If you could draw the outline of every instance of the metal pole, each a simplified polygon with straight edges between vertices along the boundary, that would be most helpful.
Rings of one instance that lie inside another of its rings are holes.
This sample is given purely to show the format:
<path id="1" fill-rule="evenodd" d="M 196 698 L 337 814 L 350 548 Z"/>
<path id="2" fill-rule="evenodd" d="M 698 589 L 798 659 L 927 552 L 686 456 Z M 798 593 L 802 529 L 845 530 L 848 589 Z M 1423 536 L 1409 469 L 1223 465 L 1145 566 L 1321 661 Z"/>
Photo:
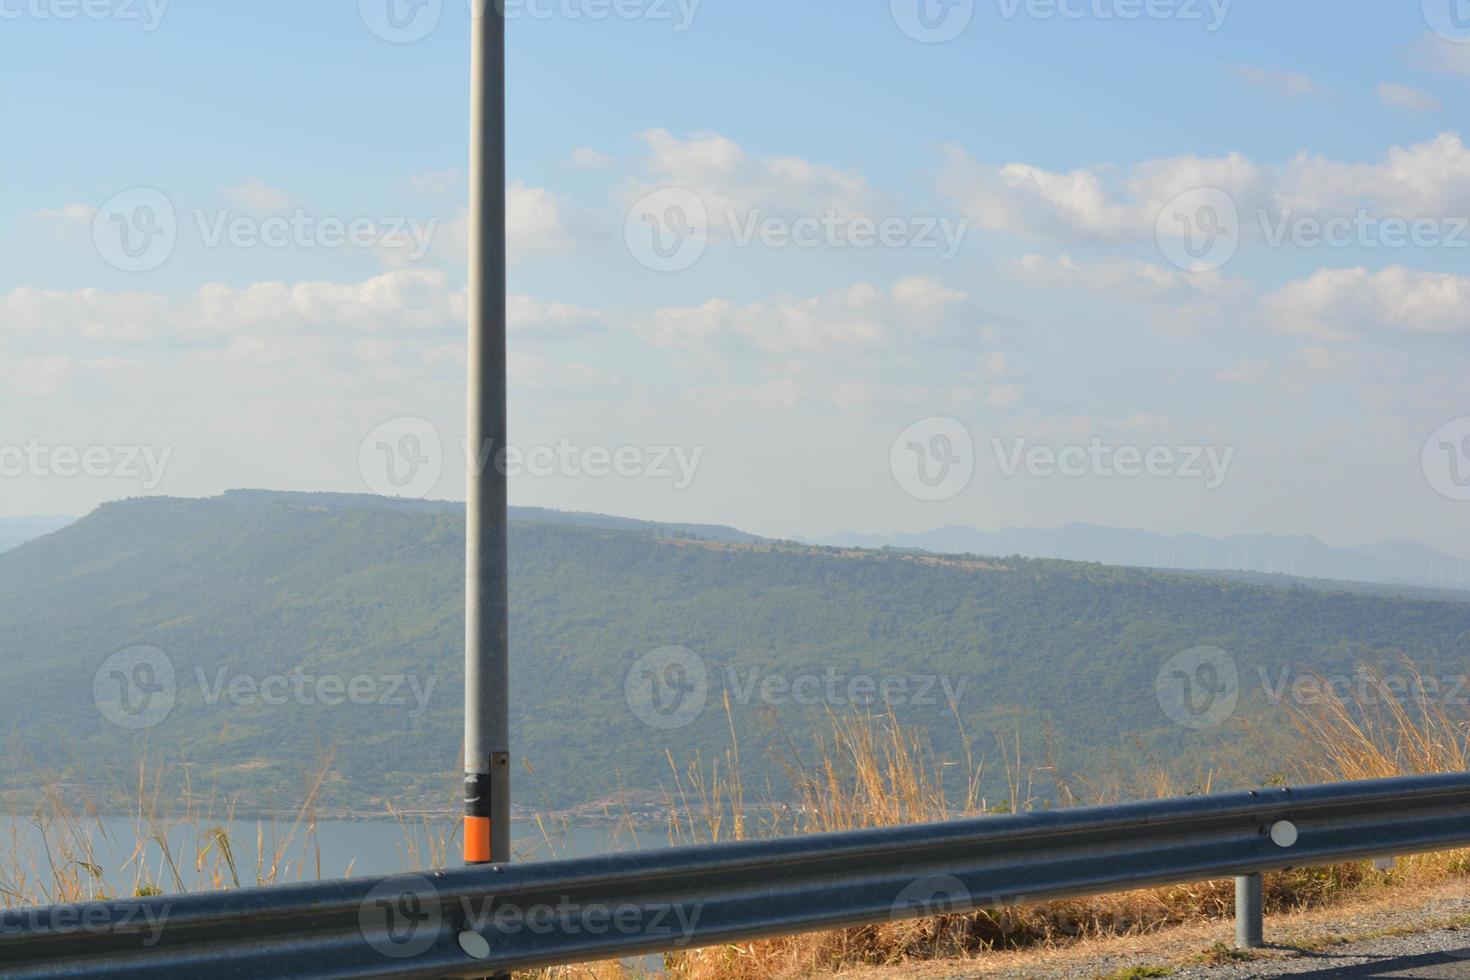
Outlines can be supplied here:
<path id="1" fill-rule="evenodd" d="M 1264 904 L 1263 899 L 1263 880 L 1260 873 L 1236 877 L 1235 881 L 1236 895 L 1236 946 L 1241 949 L 1255 949 L 1264 946 L 1263 931 Z"/>
<path id="2" fill-rule="evenodd" d="M 504 468 L 496 464 L 507 435 L 506 394 L 505 18 L 499 0 L 476 0 L 472 5 L 472 52 L 468 387 L 468 460 L 466 568 L 465 807 L 465 861 L 469 864 L 500 863 L 510 860 L 509 779 L 507 486 Z"/>

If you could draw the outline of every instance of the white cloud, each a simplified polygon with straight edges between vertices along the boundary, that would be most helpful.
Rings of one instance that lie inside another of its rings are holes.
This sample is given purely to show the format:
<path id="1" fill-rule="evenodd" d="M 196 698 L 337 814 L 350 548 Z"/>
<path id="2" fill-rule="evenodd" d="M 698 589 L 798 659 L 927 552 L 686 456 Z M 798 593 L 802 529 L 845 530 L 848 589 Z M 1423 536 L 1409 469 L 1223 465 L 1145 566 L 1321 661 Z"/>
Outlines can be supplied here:
<path id="1" fill-rule="evenodd" d="M 513 349 L 508 356 L 507 372 L 511 383 L 516 386 L 537 389 L 570 389 L 603 386 L 618 383 L 616 378 L 598 366 L 582 361 L 569 361 Z"/>
<path id="2" fill-rule="evenodd" d="M 1079 170 L 1061 175 L 1016 162 L 995 169 L 981 164 L 958 149 L 948 150 L 949 160 L 940 184 L 942 191 L 959 203 L 965 214 L 985 229 L 1052 237 L 1065 237 L 1075 234 L 1102 239 L 1140 231 L 1139 216 L 1127 206 L 1114 200 L 1095 171 Z"/>
<path id="3" fill-rule="evenodd" d="M 1133 259 L 1108 259 L 1083 264 L 1064 253 L 1054 258 L 1032 253 L 1010 263 L 1007 269 L 1020 281 L 1039 288 L 1079 290 L 1135 298 L 1152 298 L 1189 292 L 1220 293 L 1233 285 L 1217 272 L 1188 273 Z"/>
<path id="4" fill-rule="evenodd" d="M 67 292 L 23 287 L 0 297 L 0 319 L 9 337 L 42 339 L 48 347 L 63 337 L 116 345 L 215 346 L 249 336 L 260 350 L 278 344 L 281 335 L 330 334 L 385 334 L 461 329 L 468 315 L 466 290 L 451 284 L 445 272 L 429 269 L 393 270 L 357 283 L 310 282 L 261 282 L 242 288 L 210 283 L 191 296 L 174 297 L 142 292 L 107 293 L 92 289 Z M 540 301 L 524 294 L 511 294 L 507 308 L 509 328 L 527 339 L 554 340 L 602 330 L 606 322 L 604 313 L 570 304 Z"/>
<path id="5" fill-rule="evenodd" d="M 1470 329 L 1470 277 L 1410 270 L 1398 265 L 1373 273 L 1364 268 L 1323 269 L 1310 278 L 1294 282 L 1266 297 L 1263 304 L 1269 319 L 1280 329 L 1337 339 L 1364 332 L 1377 331 L 1429 334 L 1457 333 Z"/>
<path id="6" fill-rule="evenodd" d="M 521 180 L 507 185 L 507 247 L 511 261 L 515 262 L 536 254 L 554 254 L 573 248 L 581 238 L 585 222 L 564 197 L 544 188 L 528 186 Z M 462 265 L 466 262 L 469 248 L 470 220 L 468 210 L 464 209 L 452 220 L 441 222 L 432 240 L 430 254 L 436 263 Z M 383 256 L 390 261 L 403 261 L 402 250 L 396 250 L 399 254 Z"/>
<path id="7" fill-rule="evenodd" d="M 883 315 L 887 299 L 879 288 L 866 284 L 861 284 L 820 297 L 780 300 L 773 303 L 759 302 L 737 309 L 731 319 L 731 326 L 757 349 L 769 354 L 821 353 L 844 348 L 876 347 L 888 339 L 892 321 Z"/>
<path id="8" fill-rule="evenodd" d="M 916 321 L 921 326 L 942 321 L 958 306 L 968 298 L 963 291 L 949 287 L 933 277 L 920 275 L 905 278 L 894 284 L 891 293 L 892 301 L 897 310 Z"/>
<path id="9" fill-rule="evenodd" d="M 53 397 L 62 392 L 69 383 L 83 378 L 102 379 L 134 366 L 116 357 L 84 358 L 61 354 L 17 355 L 0 349 L 0 392 L 8 399 L 32 399 Z"/>
<path id="10" fill-rule="evenodd" d="M 1281 387 L 1287 394 L 1299 397 L 1308 393 L 1318 384 L 1340 380 L 1349 376 L 1359 363 L 1359 357 L 1352 352 L 1319 346 L 1309 346 L 1300 350 L 1290 360 L 1281 376 Z"/>
<path id="11" fill-rule="evenodd" d="M 819 354 L 847 350 L 877 350 L 898 341 L 932 337 L 950 323 L 968 297 L 929 277 L 911 277 L 896 284 L 889 293 L 866 282 L 811 298 L 786 297 L 772 302 L 754 302 L 740 307 L 725 299 L 713 299 L 698 307 L 665 308 L 633 321 L 636 334 L 655 346 L 678 348 L 703 348 L 719 342 L 739 342 L 764 354 L 783 355 Z"/>
<path id="12" fill-rule="evenodd" d="M 36 220 L 59 229 L 88 225 L 92 222 L 97 212 L 95 207 L 80 203 L 68 203 L 59 208 L 38 210 L 33 216 Z"/>
<path id="13" fill-rule="evenodd" d="M 1205 187 L 1220 188 L 1239 200 L 1260 198 L 1265 178 L 1260 167 L 1238 154 L 1215 159 L 1190 156 L 1143 162 L 1120 176 L 1113 167 L 1093 167 L 1058 173 L 1018 162 L 995 167 L 979 162 L 960 149 L 950 147 L 938 187 L 981 227 L 1025 236 L 1066 240 L 1125 240 L 1152 237 L 1159 216 L 1168 202 L 1182 193 Z"/>
<path id="14" fill-rule="evenodd" d="M 1168 334 L 1183 335 L 1233 322 L 1255 303 L 1253 287 L 1244 279 L 1227 277 L 1219 271 L 1188 272 L 1134 259 L 1108 258 L 1082 262 L 1065 253 L 1055 257 L 1031 254 L 1003 265 L 1004 272 L 1015 280 L 1038 290 L 1050 292 L 1070 291 L 1145 304 L 1140 308 L 1128 308 L 1128 316 Z"/>
<path id="15" fill-rule="evenodd" d="M 1376 88 L 1377 96 L 1384 105 L 1417 113 L 1432 111 L 1437 111 L 1442 108 L 1440 102 L 1432 95 L 1419 89 L 1398 83 L 1382 82 Z"/>
<path id="16" fill-rule="evenodd" d="M 1350 352 L 1316 346 L 1304 347 L 1298 354 L 1294 361 L 1301 371 L 1311 376 L 1323 378 L 1335 378 L 1343 376 L 1357 364 L 1358 356 Z"/>
<path id="17" fill-rule="evenodd" d="M 681 400 L 705 408 L 714 407 L 722 410 L 739 409 L 773 410 L 785 412 L 796 409 L 801 402 L 802 387 L 794 378 L 777 378 L 758 385 L 711 386 L 690 389 L 681 395 Z"/>
<path id="18" fill-rule="evenodd" d="M 827 390 L 827 395 L 834 406 L 843 410 L 852 410 L 866 408 L 873 404 L 877 396 L 874 385 L 864 382 L 848 380 L 839 382 L 830 386 Z"/>
<path id="19" fill-rule="evenodd" d="M 1238 79 L 1248 84 L 1265 89 L 1283 97 L 1298 98 L 1318 94 L 1324 89 L 1317 81 L 1303 73 L 1274 67 L 1254 65 L 1237 65 L 1231 69 L 1233 75 Z"/>
<path id="20" fill-rule="evenodd" d="M 433 329 L 466 317 L 464 292 L 450 288 L 444 273 L 436 270 L 395 270 L 358 283 L 304 282 L 289 284 L 274 282 L 258 283 L 241 290 L 217 284 L 204 287 L 196 298 L 200 323 L 212 331 L 248 328 L 278 329 L 282 327 L 342 328 L 354 331 L 392 331 Z"/>
<path id="21" fill-rule="evenodd" d="M 91 227 L 97 213 L 96 207 L 80 203 L 68 203 L 57 208 L 43 209 L 31 213 L 27 218 L 35 225 L 52 241 L 65 243 L 70 247 L 80 247 L 90 239 Z M 5 326 L 0 323 L 0 331 Z"/>
<path id="22" fill-rule="evenodd" d="M 1182 193 L 1213 187 L 1226 192 L 1238 206 L 1246 233 L 1260 234 L 1257 212 L 1275 215 L 1287 210 L 1300 214 L 1349 215 L 1361 208 L 1387 216 L 1410 218 L 1470 213 L 1470 151 L 1457 133 L 1447 132 L 1427 141 L 1405 147 L 1391 147 L 1379 161 L 1350 162 L 1303 154 L 1279 166 L 1263 166 L 1239 154 L 1210 158 L 1191 156 L 1145 161 L 1123 168 L 1096 166 L 1060 174 L 1018 162 L 996 167 L 979 162 L 961 150 L 951 148 L 937 185 L 977 224 L 989 230 L 1030 237 L 1068 241 L 1147 241 L 1154 236 L 1158 220 L 1167 204 Z"/>
<path id="23" fill-rule="evenodd" d="M 527 295 L 513 295 L 508 298 L 507 312 L 509 328 L 525 336 L 540 339 L 558 339 L 590 333 L 603 329 L 606 317 L 600 312 L 564 303 L 539 301 Z"/>
<path id="24" fill-rule="evenodd" d="M 573 150 L 571 157 L 573 164 L 581 168 L 594 170 L 610 168 L 615 162 L 611 156 L 589 147 L 578 147 Z"/>
<path id="25" fill-rule="evenodd" d="M 561 197 L 545 189 L 527 186 L 524 182 L 516 181 L 507 188 L 507 234 L 511 249 L 521 252 L 547 252 L 560 251 L 570 245 L 570 233 L 566 220 L 566 205 Z"/>
<path id="26" fill-rule="evenodd" d="M 729 318 L 735 308 L 733 303 L 716 297 L 697 307 L 669 307 L 659 309 L 634 321 L 633 330 L 647 342 L 655 346 L 670 348 L 701 348 L 718 336 L 727 327 Z"/>
<path id="27" fill-rule="evenodd" d="M 1223 157 L 1201 157 L 1194 154 L 1141 162 L 1128 171 L 1123 186 L 1130 198 L 1141 205 L 1143 221 L 1149 234 L 1154 232 L 1158 215 L 1168 203 L 1181 194 L 1204 188 L 1217 188 L 1229 194 L 1243 207 L 1263 196 L 1273 175 L 1269 169 L 1239 153 L 1233 152 Z"/>
<path id="28" fill-rule="evenodd" d="M 155 341 L 187 325 L 175 318 L 175 310 L 169 299 L 162 296 L 137 292 L 105 293 L 95 289 L 85 289 L 72 292 L 21 287 L 0 298 L 0 322 L 4 322 L 7 338 L 75 338 L 114 343 L 139 343 Z"/>
<path id="29" fill-rule="evenodd" d="M 1271 362 L 1263 360 L 1250 360 L 1246 359 L 1238 362 L 1231 367 L 1218 371 L 1215 376 L 1217 380 L 1229 383 L 1250 384 L 1257 384 L 1267 379 L 1273 370 Z"/>
<path id="30" fill-rule="evenodd" d="M 1081 438 L 1098 432 L 1098 423 L 1093 417 L 1086 415 L 1076 415 L 1068 417 L 1030 417 L 1022 419 L 1016 419 L 998 429 L 1001 434 L 1008 434 L 1038 440 L 1064 438 Z"/>
<path id="31" fill-rule="evenodd" d="M 260 178 L 252 177 L 237 185 L 225 188 L 223 194 L 236 206 L 262 212 L 276 212 L 285 210 L 291 206 L 290 198 L 285 192 L 269 186 Z"/>
<path id="32" fill-rule="evenodd" d="M 1011 408 L 1020 404 L 1022 400 L 1022 391 L 1017 385 L 993 385 L 986 394 L 986 406 L 997 408 Z"/>
<path id="33" fill-rule="evenodd" d="M 739 144 L 716 133 L 704 133 L 681 139 L 660 128 L 639 135 L 650 151 L 647 161 L 648 178 L 635 182 L 628 191 L 631 200 L 659 187 L 685 187 L 697 193 L 713 216 L 729 211 L 741 214 L 759 209 L 766 213 L 789 216 L 822 214 L 829 209 L 845 215 L 864 214 L 877 205 L 877 198 L 860 175 L 793 157 L 751 158 Z"/>
<path id="34" fill-rule="evenodd" d="M 1406 147 L 1394 147 L 1377 163 L 1348 163 L 1303 155 L 1290 162 L 1280 173 L 1276 198 L 1280 207 L 1303 211 L 1340 213 L 1359 206 L 1382 209 L 1402 218 L 1470 213 L 1470 152 L 1458 134 L 1446 132 L 1431 140 Z"/>
<path id="35" fill-rule="evenodd" d="M 1173 419 L 1166 415 L 1141 412 L 1125 418 L 1112 420 L 1105 420 L 1100 423 L 1101 428 L 1124 432 L 1143 433 L 1167 433 L 1176 429 Z"/>

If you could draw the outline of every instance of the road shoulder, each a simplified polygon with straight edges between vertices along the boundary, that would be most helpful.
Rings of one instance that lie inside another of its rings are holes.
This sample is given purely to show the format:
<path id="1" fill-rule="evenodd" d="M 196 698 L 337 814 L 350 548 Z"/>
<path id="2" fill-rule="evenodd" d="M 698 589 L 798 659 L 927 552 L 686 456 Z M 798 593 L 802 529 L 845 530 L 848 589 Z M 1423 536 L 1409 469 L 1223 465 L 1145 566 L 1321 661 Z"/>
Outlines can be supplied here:
<path id="1" fill-rule="evenodd" d="M 1091 980 L 1173 976 L 1231 980 L 1242 977 L 1291 976 L 1470 977 L 1470 881 L 1457 880 L 1429 888 L 1391 887 L 1357 901 L 1327 909 L 1267 917 L 1266 938 L 1271 947 L 1246 955 L 1232 950 L 1233 923 L 1227 920 L 1180 927 L 1143 935 L 1092 939 L 1038 950 L 985 954 L 971 960 L 890 965 L 843 972 L 840 980 L 1032 980 Z"/>

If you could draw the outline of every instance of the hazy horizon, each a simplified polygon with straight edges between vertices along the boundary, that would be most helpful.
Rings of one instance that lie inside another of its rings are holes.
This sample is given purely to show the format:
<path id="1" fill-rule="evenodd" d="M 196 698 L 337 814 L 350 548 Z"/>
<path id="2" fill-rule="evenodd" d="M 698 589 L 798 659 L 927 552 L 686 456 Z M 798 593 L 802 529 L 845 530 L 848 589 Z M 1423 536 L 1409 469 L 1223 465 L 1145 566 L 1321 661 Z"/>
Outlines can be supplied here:
<path id="1" fill-rule="evenodd" d="M 1412 538 L 1380 538 L 1357 541 L 1343 541 L 1312 535 L 1277 534 L 1269 532 L 1244 532 L 1228 535 L 1210 535 L 1195 531 L 1165 532 L 1145 527 L 1126 527 L 1069 521 L 1046 527 L 1027 525 L 1007 525 L 984 527 L 968 524 L 957 524 L 899 528 L 844 527 L 818 533 L 802 531 L 792 534 L 767 534 L 736 521 L 719 519 L 688 521 L 673 519 L 654 513 L 625 513 L 591 507 L 549 509 L 571 511 L 657 523 L 689 523 L 729 527 L 766 538 L 818 542 L 848 534 L 874 538 L 896 538 L 922 535 L 954 528 L 960 528 L 986 534 L 996 534 L 1009 531 L 1057 532 L 1076 526 L 1149 535 L 1183 536 L 1196 535 L 1219 541 L 1234 537 L 1274 537 L 1284 539 L 1301 536 L 1311 537 L 1330 547 L 1348 550 L 1399 541 L 1406 541 L 1436 550 L 1459 560 L 1470 561 L 1470 544 L 1426 541 Z M 95 511 L 96 507 L 79 514 L 0 514 L 0 521 L 57 520 L 77 521 Z M 284 494 L 307 493 L 329 493 L 358 494 L 362 490 L 304 490 L 252 487 L 233 487 L 226 491 L 247 490 Z M 462 505 L 464 500 L 451 497 L 417 498 L 385 498 L 383 499 L 425 500 L 429 502 Z M 150 496 L 172 496 L 144 494 L 101 501 L 97 506 Z M 539 508 L 547 505 L 513 501 L 511 507 Z M 208 494 L 195 497 L 185 495 L 186 499 L 207 499 L 221 494 Z M 1217 568 L 1222 566 L 1207 565 L 1201 567 Z"/>
<path id="2" fill-rule="evenodd" d="M 1470 309 L 1470 155 L 1456 122 L 1470 106 L 1470 44 L 1413 5 L 1146 4 L 1147 15 L 1099 17 L 1094 7 L 960 3 L 921 23 L 897 1 L 861 11 L 809 5 L 639 4 L 600 20 L 540 6 L 509 23 L 510 389 L 514 504 L 738 526 L 766 537 L 1087 524 L 1178 534 L 1304 534 L 1344 546 L 1407 538 L 1445 551 L 1470 538 Z M 144 493 L 203 497 L 243 485 L 454 498 L 463 488 L 467 14 L 463 4 L 417 4 L 406 21 L 377 18 L 373 4 L 313 6 L 266 0 L 247 12 L 172 4 L 65 19 L 24 13 L 6 26 L 17 42 L 0 73 L 29 94 L 10 108 L 16 132 L 47 134 L 18 146 L 0 205 L 0 511 L 84 514 L 103 500 Z"/>

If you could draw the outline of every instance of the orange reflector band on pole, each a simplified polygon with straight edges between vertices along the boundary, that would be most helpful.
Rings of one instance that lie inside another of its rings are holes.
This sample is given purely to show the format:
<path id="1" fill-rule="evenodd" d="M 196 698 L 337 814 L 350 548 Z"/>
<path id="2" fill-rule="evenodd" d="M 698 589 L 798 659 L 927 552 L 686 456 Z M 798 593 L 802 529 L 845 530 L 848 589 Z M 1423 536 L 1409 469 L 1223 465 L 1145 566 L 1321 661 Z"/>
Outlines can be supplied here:
<path id="1" fill-rule="evenodd" d="M 466 816 L 464 830 L 464 859 L 466 863 L 491 863 L 493 858 L 491 844 L 492 819 L 487 817 Z"/>

